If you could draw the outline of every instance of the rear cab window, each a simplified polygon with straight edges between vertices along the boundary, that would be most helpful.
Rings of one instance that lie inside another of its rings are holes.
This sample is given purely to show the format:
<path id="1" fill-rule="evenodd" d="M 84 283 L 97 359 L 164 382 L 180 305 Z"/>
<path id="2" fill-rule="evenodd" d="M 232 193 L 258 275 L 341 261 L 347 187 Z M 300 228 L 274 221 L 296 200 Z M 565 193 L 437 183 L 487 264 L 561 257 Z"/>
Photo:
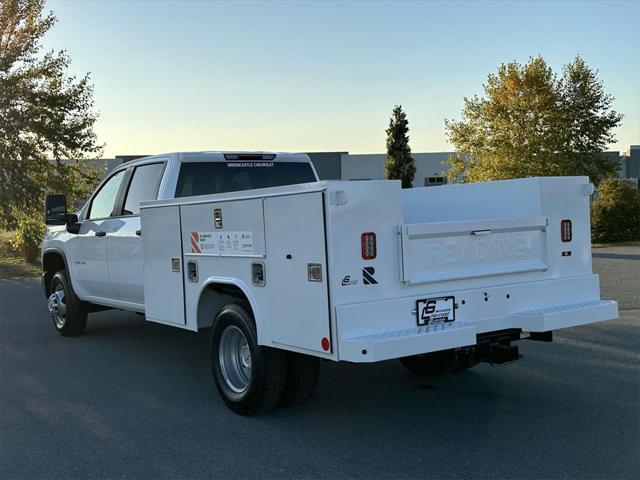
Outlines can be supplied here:
<path id="1" fill-rule="evenodd" d="M 213 161 L 211 162 L 183 162 L 181 165 L 175 193 L 176 198 L 182 197 L 204 195 L 256 189 L 313 182 L 318 181 L 309 162 L 247 161 Z"/>

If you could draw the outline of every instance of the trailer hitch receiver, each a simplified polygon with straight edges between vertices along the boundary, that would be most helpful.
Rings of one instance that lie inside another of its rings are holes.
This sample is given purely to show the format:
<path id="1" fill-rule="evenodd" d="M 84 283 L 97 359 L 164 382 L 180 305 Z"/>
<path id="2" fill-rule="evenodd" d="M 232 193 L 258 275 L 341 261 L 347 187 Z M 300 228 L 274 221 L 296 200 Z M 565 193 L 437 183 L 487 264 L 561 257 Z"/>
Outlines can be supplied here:
<path id="1" fill-rule="evenodd" d="M 494 332 L 487 335 L 479 336 L 476 348 L 477 361 L 484 362 L 488 362 L 492 364 L 500 364 L 515 361 L 521 358 L 518 346 L 512 345 L 512 341 L 520 339 L 520 330 L 504 330 L 506 331 Z"/>

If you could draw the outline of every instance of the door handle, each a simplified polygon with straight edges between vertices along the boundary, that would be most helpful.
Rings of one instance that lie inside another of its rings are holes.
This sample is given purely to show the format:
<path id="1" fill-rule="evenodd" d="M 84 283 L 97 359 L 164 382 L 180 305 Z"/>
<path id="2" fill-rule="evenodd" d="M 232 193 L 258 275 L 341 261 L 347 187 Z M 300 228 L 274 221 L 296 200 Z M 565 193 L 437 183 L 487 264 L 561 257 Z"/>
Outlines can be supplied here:
<path id="1" fill-rule="evenodd" d="M 107 235 L 106 231 L 96 231 L 95 234 L 95 236 L 99 237 L 103 237 Z"/>
<path id="2" fill-rule="evenodd" d="M 138 236 L 141 236 L 142 232 L 141 229 L 137 229 L 139 230 L 136 230 L 135 234 Z"/>

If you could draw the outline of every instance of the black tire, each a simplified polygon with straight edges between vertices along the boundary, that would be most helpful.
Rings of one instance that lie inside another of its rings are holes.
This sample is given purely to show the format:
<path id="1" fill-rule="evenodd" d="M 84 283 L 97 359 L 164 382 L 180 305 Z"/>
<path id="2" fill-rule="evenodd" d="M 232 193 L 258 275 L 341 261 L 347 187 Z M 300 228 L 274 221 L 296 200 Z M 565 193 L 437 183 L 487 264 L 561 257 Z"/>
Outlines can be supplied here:
<path id="1" fill-rule="evenodd" d="M 399 359 L 403 366 L 418 376 L 429 376 L 464 370 L 473 367 L 478 363 L 475 359 L 473 347 L 461 349 L 451 349 L 424 354 L 401 358 Z"/>
<path id="2" fill-rule="evenodd" d="M 319 378 L 320 364 L 320 358 L 293 352 L 287 352 L 287 381 L 279 406 L 291 406 L 303 404 L 311 397 L 315 390 Z"/>
<path id="3" fill-rule="evenodd" d="M 85 303 L 79 300 L 71 288 L 67 278 L 67 274 L 65 270 L 60 270 L 54 274 L 50 283 L 50 294 L 48 304 L 54 326 L 59 333 L 64 336 L 76 336 L 82 334 L 86 327 L 88 310 Z M 55 294 L 61 290 L 63 294 L 63 298 Z"/>
<path id="4" fill-rule="evenodd" d="M 255 323 L 250 313 L 243 306 L 236 304 L 227 304 L 218 314 L 213 324 L 211 335 L 211 366 L 213 377 L 219 392 L 227 406 L 236 413 L 243 415 L 252 415 L 266 411 L 276 406 L 281 399 L 286 383 L 286 355 L 284 351 L 258 345 Z M 248 359 L 238 353 L 229 357 L 224 354 L 230 349 L 220 344 L 233 336 L 243 343 L 245 354 L 247 347 L 250 354 Z M 250 372 L 243 377 L 231 376 L 233 370 L 232 363 L 236 363 L 236 369 L 241 368 L 245 360 L 250 366 Z M 222 358 L 227 358 L 227 362 L 220 358 L 223 351 Z M 241 384 L 244 379 L 246 385 Z"/>

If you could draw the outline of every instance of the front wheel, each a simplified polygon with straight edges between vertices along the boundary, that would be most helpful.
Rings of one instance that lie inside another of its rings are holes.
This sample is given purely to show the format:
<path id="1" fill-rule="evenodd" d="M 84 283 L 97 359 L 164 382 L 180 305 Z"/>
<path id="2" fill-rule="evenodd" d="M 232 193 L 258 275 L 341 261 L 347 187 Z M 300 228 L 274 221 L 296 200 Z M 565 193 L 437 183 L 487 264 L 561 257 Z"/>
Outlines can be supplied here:
<path id="1" fill-rule="evenodd" d="M 60 270 L 54 274 L 51 281 L 50 288 L 50 295 L 48 301 L 48 308 L 52 318 L 54 326 L 59 333 L 64 336 L 76 336 L 82 334 L 85 329 L 87 321 L 87 309 L 84 303 L 76 297 L 69 284 L 65 270 Z"/>
<path id="2" fill-rule="evenodd" d="M 243 306 L 236 304 L 229 304 L 220 311 L 213 324 L 211 335 L 211 365 L 213 377 L 219 392 L 228 407 L 237 414 L 250 415 L 271 409 L 281 400 L 286 383 L 286 357 L 283 351 L 258 345 L 255 323 L 251 315 Z"/>

